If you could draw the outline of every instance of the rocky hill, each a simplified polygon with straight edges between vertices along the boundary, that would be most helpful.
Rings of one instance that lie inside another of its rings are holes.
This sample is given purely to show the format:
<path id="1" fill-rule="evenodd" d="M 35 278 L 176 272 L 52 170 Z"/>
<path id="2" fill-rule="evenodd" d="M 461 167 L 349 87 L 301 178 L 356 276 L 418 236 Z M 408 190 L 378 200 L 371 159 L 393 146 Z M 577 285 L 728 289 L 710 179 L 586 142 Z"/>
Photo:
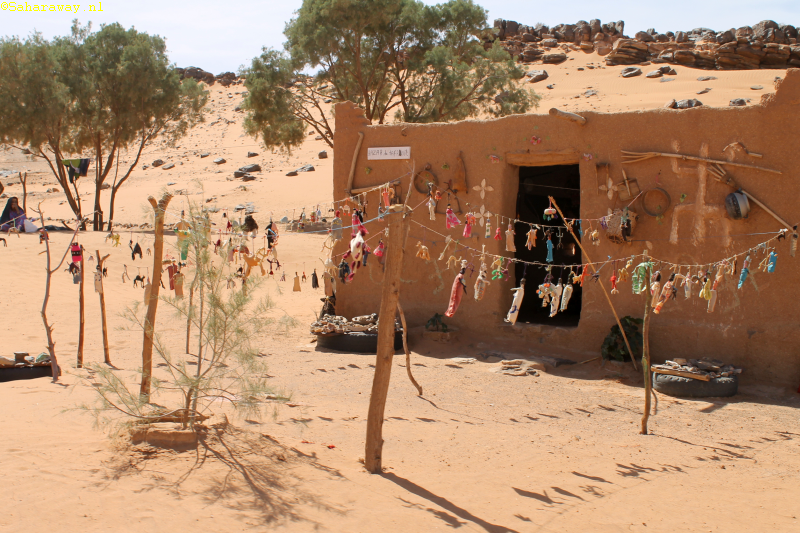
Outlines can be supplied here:
<path id="1" fill-rule="evenodd" d="M 669 63 L 705 69 L 734 70 L 759 69 L 782 69 L 800 66 L 800 47 L 797 43 L 798 31 L 797 27 L 766 20 L 755 25 L 721 31 L 699 28 L 693 30 L 661 33 L 652 28 L 635 34 L 633 38 L 624 34 L 624 21 L 604 23 L 599 20 L 580 21 L 575 24 L 561 24 L 551 27 L 540 24 L 532 27 L 509 20 L 497 19 L 494 23 L 494 37 L 487 38 L 487 45 L 498 39 L 505 49 L 521 62 L 559 63 L 565 60 L 567 51 L 596 52 L 604 57 L 607 65 L 627 65 L 647 63 Z"/>

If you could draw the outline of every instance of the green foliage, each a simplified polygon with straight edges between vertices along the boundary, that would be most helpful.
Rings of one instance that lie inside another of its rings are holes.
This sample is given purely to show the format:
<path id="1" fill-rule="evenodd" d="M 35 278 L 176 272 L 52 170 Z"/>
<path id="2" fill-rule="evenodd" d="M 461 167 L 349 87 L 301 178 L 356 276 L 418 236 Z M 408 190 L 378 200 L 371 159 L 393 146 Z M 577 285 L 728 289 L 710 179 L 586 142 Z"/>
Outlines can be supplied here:
<path id="1" fill-rule="evenodd" d="M 76 184 L 71 187 L 60 159 L 76 157 L 87 150 L 94 155 L 95 206 L 94 225 L 96 230 L 102 229 L 103 215 L 100 201 L 102 186 L 114 167 L 118 153 L 123 149 L 135 152 L 134 162 L 120 175 L 116 173 L 111 189 L 109 219 L 113 219 L 114 196 L 136 166 L 145 147 L 160 139 L 173 146 L 193 125 L 202 120 L 202 110 L 208 95 L 194 80 L 181 81 L 169 62 L 164 39 L 131 28 L 127 30 L 117 23 L 102 26 L 99 31 L 92 33 L 90 26 L 81 27 L 75 20 L 70 35 L 47 41 L 36 33 L 24 41 L 14 38 L 0 39 L 0 109 L 11 111 L 0 115 L 0 141 L 30 149 L 35 154 L 46 159 L 62 187 L 75 214 L 80 218 L 83 213 Z"/>
<path id="2" fill-rule="evenodd" d="M 485 10 L 470 0 L 452 0 L 443 4 L 428 6 L 418 0 L 305 0 L 295 16 L 286 26 L 285 53 L 267 49 L 243 73 L 249 93 L 244 105 L 248 112 L 247 129 L 252 136 L 260 135 L 268 148 L 291 148 L 301 142 L 303 129 L 310 125 L 333 147 L 333 131 L 323 111 L 324 101 L 351 101 L 363 108 L 366 116 L 371 122 L 383 123 L 393 115 L 395 120 L 410 122 L 427 122 L 461 120 L 483 113 L 495 116 L 523 113 L 538 104 L 539 98 L 533 91 L 518 87 L 515 82 L 525 74 L 498 44 L 485 49 L 483 38 L 489 34 Z M 315 69 L 313 77 L 303 74 Z"/>
<path id="3" fill-rule="evenodd" d="M 184 288 L 190 294 L 183 298 L 163 296 L 159 299 L 171 307 L 180 323 L 189 324 L 193 333 L 192 345 L 196 347 L 195 353 L 173 354 L 163 336 L 156 331 L 153 345 L 156 356 L 169 379 L 152 378 L 152 391 L 148 401 L 143 400 L 124 383 L 117 373 L 101 365 L 94 365 L 92 383 L 99 396 L 99 403 L 92 409 L 98 419 L 155 421 L 167 416 L 179 418 L 185 426 L 192 426 L 200 415 L 208 415 L 212 408 L 231 406 L 241 415 L 259 416 L 265 408 L 268 394 L 271 400 L 287 400 L 287 397 L 275 395 L 269 383 L 269 375 L 259 345 L 267 335 L 292 326 L 295 322 L 292 318 L 277 317 L 274 303 L 268 296 L 256 301 L 254 296 L 259 286 L 259 279 L 254 275 L 232 289 L 228 289 L 228 276 L 224 262 L 211 253 L 205 230 L 211 226 L 205 214 L 190 204 L 189 231 L 189 257 L 196 266 L 191 284 L 187 276 Z M 145 331 L 145 319 L 136 305 L 127 309 L 124 315 L 136 331 Z"/>
<path id="4" fill-rule="evenodd" d="M 604 360 L 613 359 L 620 361 L 631 361 L 630 355 L 620 330 L 619 326 L 615 324 L 605 339 L 601 347 L 601 354 Z M 642 354 L 643 338 L 640 328 L 643 323 L 642 319 L 625 316 L 620 321 L 636 358 Z"/>

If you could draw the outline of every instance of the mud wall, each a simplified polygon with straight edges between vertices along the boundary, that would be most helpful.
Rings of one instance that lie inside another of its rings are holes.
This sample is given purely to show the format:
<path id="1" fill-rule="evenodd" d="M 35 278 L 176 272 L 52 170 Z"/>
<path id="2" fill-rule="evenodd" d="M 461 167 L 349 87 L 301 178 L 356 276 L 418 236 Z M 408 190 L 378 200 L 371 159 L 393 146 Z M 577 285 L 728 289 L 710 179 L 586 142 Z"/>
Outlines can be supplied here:
<path id="1" fill-rule="evenodd" d="M 760 105 L 744 108 L 697 108 L 679 111 L 666 109 L 609 114 L 582 112 L 588 123 L 582 126 L 545 114 L 528 114 L 493 120 L 421 125 L 406 124 L 370 126 L 350 102 L 336 105 L 334 199 L 343 200 L 359 131 L 365 134 L 355 167 L 354 189 L 380 184 L 409 172 L 411 161 L 367 161 L 367 148 L 381 146 L 409 146 L 417 172 L 427 163 L 442 181 L 450 179 L 458 152 L 463 153 L 469 188 L 484 180 L 495 189 L 483 199 L 472 189 L 462 198 L 471 204 L 514 218 L 519 182 L 519 167 L 508 163 L 508 153 L 528 153 L 546 158 L 554 152 L 573 152 L 581 172 L 581 218 L 599 218 L 614 204 L 596 189 L 595 164 L 608 162 L 614 183 L 622 181 L 621 150 L 671 152 L 758 165 L 781 171 L 780 175 L 742 168 L 726 167 L 738 183 L 792 224 L 800 220 L 800 149 L 800 70 L 790 69 L 783 80 L 776 81 L 776 92 L 764 96 Z M 661 314 L 652 319 L 651 347 L 656 363 L 675 356 L 713 356 L 746 368 L 743 380 L 756 379 L 795 385 L 800 377 L 800 320 L 800 257 L 790 258 L 788 240 L 779 244 L 776 274 L 763 273 L 755 269 L 762 256 L 755 257 L 751 278 L 740 291 L 736 280 L 727 275 L 720 288 L 716 312 L 707 314 L 707 302 L 696 297 L 668 302 Z M 661 221 L 641 213 L 631 245 L 617 245 L 602 237 L 600 246 L 587 247 L 594 261 L 610 257 L 623 259 L 647 249 L 652 257 L 675 263 L 696 264 L 716 262 L 765 241 L 770 235 L 740 236 L 744 234 L 779 231 L 781 224 L 754 205 L 748 220 L 731 220 L 726 213 L 723 200 L 732 189 L 714 180 L 704 163 L 658 158 L 625 167 L 629 177 L 636 178 L 643 189 L 658 185 L 668 191 L 673 202 Z M 512 300 L 513 278 L 491 283 L 481 303 L 472 299 L 474 278 L 468 281 L 469 294 L 449 324 L 459 328 L 461 334 L 500 348 L 506 343 L 544 353 L 570 354 L 576 357 L 597 355 L 603 339 L 615 321 L 599 286 L 589 283 L 584 287 L 581 320 L 575 329 L 533 324 L 510 326 L 502 322 Z M 417 243 L 424 235 L 421 227 L 411 222 L 402 277 L 401 299 L 411 327 L 422 325 L 435 313 L 445 312 L 455 273 L 436 260 L 443 248 L 441 240 L 433 246 L 427 236 L 433 263 L 415 257 Z M 378 311 L 383 268 L 372 256 L 367 267 L 360 269 L 351 283 L 339 285 L 337 313 L 348 317 Z M 642 316 L 644 298 L 633 295 L 628 281 L 612 299 L 620 315 Z M 443 214 L 433 223 L 423 206 L 411 218 L 459 239 L 464 227 L 446 230 Z M 504 244 L 475 233 L 468 246 L 507 256 Z M 737 140 L 764 159 L 722 149 Z M 368 216 L 375 216 L 379 200 L 377 193 L 369 193 Z M 409 205 L 418 206 L 425 196 L 412 189 Z M 386 225 L 380 221 L 370 225 L 370 237 Z M 529 280 L 526 298 L 536 298 L 532 285 L 540 280 Z M 410 175 L 402 178 L 403 195 L 409 189 Z M 345 240 L 334 249 L 335 254 L 345 252 Z M 531 145 L 530 137 L 541 137 L 541 144 Z M 607 287 L 610 273 L 602 278 Z M 493 154 L 503 159 L 493 163 Z"/>

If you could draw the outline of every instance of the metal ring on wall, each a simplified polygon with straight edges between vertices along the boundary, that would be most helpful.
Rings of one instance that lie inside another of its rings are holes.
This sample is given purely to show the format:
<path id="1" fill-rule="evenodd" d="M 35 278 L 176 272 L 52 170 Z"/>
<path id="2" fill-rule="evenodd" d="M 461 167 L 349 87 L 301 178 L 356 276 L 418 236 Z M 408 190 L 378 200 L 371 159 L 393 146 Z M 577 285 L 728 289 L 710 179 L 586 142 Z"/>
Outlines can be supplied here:
<path id="1" fill-rule="evenodd" d="M 671 198 L 667 191 L 660 187 L 655 187 L 650 189 L 649 189 L 643 193 L 641 199 L 641 203 L 642 207 L 646 214 L 652 217 L 657 217 L 664 214 L 671 204 Z M 660 212 L 656 213 L 650 211 L 647 207 L 646 202 L 649 195 L 655 191 L 661 193 L 666 199 L 666 206 L 662 208 Z"/>

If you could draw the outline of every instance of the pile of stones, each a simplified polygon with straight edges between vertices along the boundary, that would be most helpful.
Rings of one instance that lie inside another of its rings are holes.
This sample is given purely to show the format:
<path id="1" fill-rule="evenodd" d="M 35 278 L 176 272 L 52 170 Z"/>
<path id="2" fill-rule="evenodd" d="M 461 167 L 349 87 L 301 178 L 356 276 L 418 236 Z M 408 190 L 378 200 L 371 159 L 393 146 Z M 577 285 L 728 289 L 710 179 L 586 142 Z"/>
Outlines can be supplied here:
<path id="1" fill-rule="evenodd" d="M 667 360 L 663 365 L 652 365 L 652 370 L 657 373 L 661 370 L 679 372 L 686 377 L 693 377 L 690 375 L 696 375 L 698 379 L 712 379 L 722 377 L 728 377 L 742 373 L 742 369 L 715 359 L 707 358 L 699 359 L 690 359 L 676 358 L 673 360 Z"/>
<path id="2" fill-rule="evenodd" d="M 378 330 L 378 315 L 374 314 L 355 317 L 350 321 L 345 317 L 327 315 L 312 323 L 310 329 L 311 334 L 318 335 L 332 335 L 343 334 L 353 332 L 364 332 L 377 334 Z M 396 321 L 395 326 L 396 331 L 403 331 L 399 321 Z"/>

